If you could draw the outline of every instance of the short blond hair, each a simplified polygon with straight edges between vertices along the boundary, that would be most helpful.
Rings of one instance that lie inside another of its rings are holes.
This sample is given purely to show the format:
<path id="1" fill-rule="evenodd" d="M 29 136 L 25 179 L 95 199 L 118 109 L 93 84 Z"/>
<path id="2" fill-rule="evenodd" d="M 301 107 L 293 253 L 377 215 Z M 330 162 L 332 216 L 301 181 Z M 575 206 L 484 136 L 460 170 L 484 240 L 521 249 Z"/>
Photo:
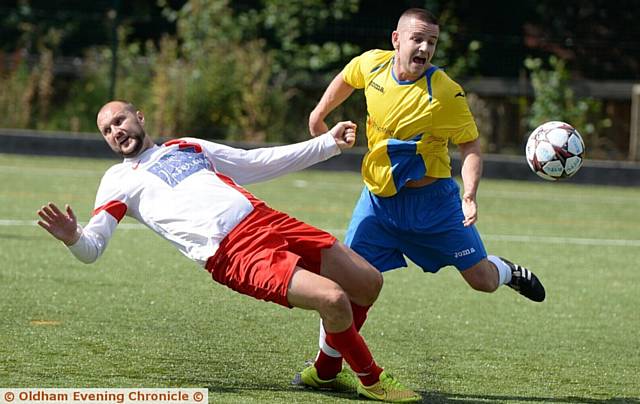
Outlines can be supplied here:
<path id="1" fill-rule="evenodd" d="M 402 19 L 411 18 L 415 18 L 426 23 L 435 25 L 439 25 L 438 21 L 435 15 L 429 11 L 425 9 L 419 8 L 410 8 L 403 12 L 398 21 L 398 25 Z"/>

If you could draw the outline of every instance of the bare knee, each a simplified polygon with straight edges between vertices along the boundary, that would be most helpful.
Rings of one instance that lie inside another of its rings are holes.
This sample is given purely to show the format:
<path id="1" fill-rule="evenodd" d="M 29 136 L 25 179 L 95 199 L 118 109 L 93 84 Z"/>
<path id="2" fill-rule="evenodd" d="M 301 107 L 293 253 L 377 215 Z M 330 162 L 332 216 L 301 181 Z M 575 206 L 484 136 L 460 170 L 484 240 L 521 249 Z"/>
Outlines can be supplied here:
<path id="1" fill-rule="evenodd" d="M 324 291 L 323 292 L 317 310 L 323 319 L 327 328 L 334 328 L 343 329 L 348 327 L 352 321 L 351 307 L 349 297 L 345 291 L 337 285 Z"/>
<path id="2" fill-rule="evenodd" d="M 369 306 L 374 303 L 378 296 L 383 284 L 383 278 L 380 272 L 363 258 L 355 252 L 341 243 L 337 242 L 332 248 L 323 250 L 321 274 L 339 284 L 346 292 L 351 300 L 355 303 L 362 306 Z"/>
<path id="3" fill-rule="evenodd" d="M 465 280 L 474 290 L 491 293 L 498 289 L 499 283 L 498 273 L 495 267 L 488 260 L 484 259 L 483 260 L 471 267 L 461 272 L 461 274 Z"/>
<path id="4" fill-rule="evenodd" d="M 361 273 L 363 274 L 361 282 L 360 281 L 356 288 L 357 292 L 354 292 L 352 299 L 356 303 L 363 306 L 370 306 L 376 301 L 383 286 L 383 275 L 373 267 L 367 263 L 367 268 L 362 268 Z"/>
<path id="5" fill-rule="evenodd" d="M 346 275 L 341 278 L 339 284 L 344 290 L 348 299 L 358 305 L 367 307 L 373 305 L 379 295 L 383 285 L 383 277 L 381 273 L 367 262 L 363 261 L 364 263 L 341 268 L 342 272 L 352 271 L 354 273 L 350 276 Z"/>

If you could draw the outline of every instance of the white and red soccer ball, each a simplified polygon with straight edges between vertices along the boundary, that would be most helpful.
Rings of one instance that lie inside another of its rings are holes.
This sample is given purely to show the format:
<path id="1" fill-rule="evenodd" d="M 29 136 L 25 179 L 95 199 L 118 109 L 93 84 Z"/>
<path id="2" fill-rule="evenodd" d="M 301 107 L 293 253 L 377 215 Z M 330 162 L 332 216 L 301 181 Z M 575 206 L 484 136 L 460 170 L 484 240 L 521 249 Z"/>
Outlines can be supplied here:
<path id="1" fill-rule="evenodd" d="M 567 123 L 559 121 L 551 121 L 538 126 L 530 135 L 525 148 L 527 162 L 534 173 L 546 180 L 555 181 L 572 177 L 582 167 L 585 148 L 583 140 L 578 131 Z"/>

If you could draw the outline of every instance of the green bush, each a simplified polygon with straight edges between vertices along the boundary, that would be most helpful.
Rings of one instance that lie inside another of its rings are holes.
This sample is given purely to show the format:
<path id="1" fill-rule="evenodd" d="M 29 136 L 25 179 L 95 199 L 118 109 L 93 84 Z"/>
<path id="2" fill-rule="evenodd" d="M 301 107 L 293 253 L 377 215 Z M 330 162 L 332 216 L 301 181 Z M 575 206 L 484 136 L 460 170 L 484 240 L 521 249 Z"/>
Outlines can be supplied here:
<path id="1" fill-rule="evenodd" d="M 298 87 L 313 80 L 313 71 L 324 69 L 358 50 L 351 45 L 328 42 L 320 44 L 305 43 L 305 38 L 331 20 L 340 20 L 357 11 L 358 0 L 334 0 L 329 7 L 319 0 L 266 0 L 257 7 L 235 12 L 227 0 L 189 0 L 178 10 L 172 10 L 161 0 L 165 16 L 176 23 L 176 36 L 165 36 L 157 44 L 130 42 L 126 24 L 118 28 L 117 64 L 115 98 L 129 100 L 146 112 L 148 133 L 158 137 L 192 136 L 250 141 L 268 141 L 281 142 L 306 138 L 307 115 L 313 106 L 306 106 L 305 94 Z M 63 33 L 57 33 L 55 41 L 42 41 L 39 59 L 30 68 L 21 57 L 9 71 L 0 71 L 0 126 L 71 131 L 95 132 L 95 115 L 100 106 L 110 99 L 113 57 L 110 47 L 95 47 L 86 51 L 81 61 L 81 76 L 71 81 L 53 77 L 53 55 Z"/>
<path id="2" fill-rule="evenodd" d="M 284 125 L 283 106 L 286 102 L 285 91 L 272 83 L 272 53 L 265 49 L 264 42 L 259 40 L 242 41 L 240 36 L 231 34 L 231 12 L 224 1 L 190 1 L 181 11 L 177 38 L 164 37 L 159 45 L 128 42 L 127 27 L 121 27 L 118 32 L 119 40 L 115 94 L 115 98 L 130 100 L 148 114 L 148 129 L 152 135 L 166 137 L 188 135 L 207 137 L 229 137 L 240 140 L 276 140 Z M 95 132 L 95 115 L 100 106 L 109 100 L 111 81 L 112 52 L 108 47 L 89 49 L 82 59 L 81 76 L 69 83 L 59 81 L 54 95 L 53 77 L 53 52 L 45 48 L 41 49 L 39 59 L 29 68 L 24 53 L 13 54 L 11 63 L 0 63 L 12 67 L 0 71 L 0 126 L 6 127 Z M 226 29 L 229 35 L 219 36 L 221 29 Z M 63 102 L 53 102 L 54 98 Z"/>
<path id="3" fill-rule="evenodd" d="M 17 52 L 13 55 L 8 55 L 11 60 L 11 67 L 5 70 L 0 70 L 0 99 L 0 127 L 19 128 L 27 128 L 30 122 L 33 106 L 32 101 L 37 90 L 36 86 L 35 73 L 28 68 L 24 57 L 21 53 Z M 7 56 L 3 54 L 0 60 L 4 61 Z M 0 63 L 0 69 L 4 67 L 6 63 Z"/>
<path id="4" fill-rule="evenodd" d="M 13 55 L 11 67 L 5 70 L 0 70 L 0 112 L 0 127 L 47 129 L 52 110 L 53 86 L 53 51 L 41 45 L 39 58 L 32 69 L 27 66 L 26 53 L 17 52 Z"/>
<path id="5" fill-rule="evenodd" d="M 178 22 L 177 38 L 165 37 L 150 58 L 155 71 L 151 84 L 154 133 L 164 136 L 188 135 L 250 141 L 281 140 L 279 135 L 284 125 L 283 105 L 288 101 L 286 92 L 272 80 L 273 53 L 267 49 L 263 40 L 242 38 L 242 33 L 236 25 L 226 1 L 204 1 L 196 0 L 188 3 L 174 16 Z"/>

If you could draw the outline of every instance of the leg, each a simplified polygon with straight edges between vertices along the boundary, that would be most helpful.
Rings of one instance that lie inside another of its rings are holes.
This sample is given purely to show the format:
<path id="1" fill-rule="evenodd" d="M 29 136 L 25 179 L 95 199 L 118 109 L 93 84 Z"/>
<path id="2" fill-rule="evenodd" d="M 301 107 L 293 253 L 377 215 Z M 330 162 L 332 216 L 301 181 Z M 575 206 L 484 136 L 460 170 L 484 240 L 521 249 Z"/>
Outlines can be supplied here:
<path id="1" fill-rule="evenodd" d="M 301 268 L 297 267 L 294 272 L 289 285 L 287 298 L 290 304 L 295 307 L 318 310 L 323 320 L 328 342 L 339 350 L 361 381 L 357 386 L 358 393 L 374 400 L 393 402 L 415 402 L 421 399 L 420 395 L 402 385 L 391 376 L 387 374 L 375 362 L 364 340 L 355 328 L 352 320 L 348 296 L 346 292 L 334 281 Z"/>
<path id="2" fill-rule="evenodd" d="M 477 290 L 485 292 L 494 292 L 500 285 L 505 284 L 533 301 L 540 302 L 544 300 L 546 293 L 544 288 L 537 276 L 527 269 L 502 258 L 490 255 L 473 266 L 460 272 L 463 277 L 471 287 Z"/>
<path id="3" fill-rule="evenodd" d="M 497 289 L 499 285 L 499 274 L 495 265 L 484 258 L 473 266 L 460 272 L 460 273 L 467 283 L 474 289 L 479 291 L 491 293 Z"/>
<path id="4" fill-rule="evenodd" d="M 368 309 L 375 299 L 382 284 L 382 276 L 377 272 L 402 266 L 406 266 L 406 262 L 397 248 L 393 244 L 396 238 L 389 233 L 376 215 L 374 206 L 376 202 L 365 187 L 354 210 L 353 216 L 347 232 L 346 243 L 350 245 L 350 249 L 339 243 L 331 249 L 323 250 L 322 263 L 322 273 L 342 285 L 352 298 L 353 306 L 354 322 L 357 330 L 361 329 L 366 319 Z M 302 375 L 302 381 L 305 382 L 305 372 L 317 372 L 321 379 L 328 380 L 341 376 L 342 362 L 342 357 L 339 352 L 327 343 L 324 329 L 321 323 L 320 328 L 319 345 L 320 349 L 314 364 L 315 370 L 307 368 Z M 373 264 L 377 270 L 372 271 L 373 267 L 369 263 Z"/>
<path id="5" fill-rule="evenodd" d="M 322 251 L 321 275 L 333 280 L 343 287 L 349 296 L 356 330 L 360 331 L 366 319 L 368 310 L 379 294 L 383 281 L 381 274 L 366 261 L 352 250 L 337 240 L 333 247 Z M 320 328 L 319 344 L 320 348 L 312 369 L 306 368 L 300 378 L 307 384 L 319 384 L 312 376 L 316 373 L 320 380 L 332 380 L 339 376 L 338 382 L 334 383 L 337 390 L 348 390 L 355 387 L 354 383 L 350 383 L 349 374 L 341 374 L 342 366 L 342 354 L 327 342 L 325 326 L 321 321 Z"/>
<path id="6" fill-rule="evenodd" d="M 352 306 L 348 293 L 336 282 L 321 274 L 323 270 L 322 262 L 323 254 L 326 259 L 325 272 L 333 276 L 356 294 L 360 303 L 366 304 L 375 301 L 382 284 L 380 279 L 371 287 L 358 291 L 355 286 L 358 280 L 356 269 L 351 269 L 352 264 L 367 274 L 364 278 L 374 280 L 381 277 L 373 268 L 367 268 L 365 262 L 336 241 L 335 237 L 264 206 L 259 206 L 223 240 L 215 255 L 208 260 L 205 267 L 216 281 L 240 293 L 288 307 L 294 306 L 318 311 L 325 324 L 327 340 L 343 354 L 348 363 L 366 385 L 374 385 L 374 389 L 366 389 L 369 394 L 375 394 L 382 390 L 383 397 L 406 396 L 420 398 L 413 392 L 403 387 L 388 376 L 381 377 L 382 370 L 375 362 L 364 340 L 354 326 Z M 341 265 L 347 268 L 340 271 Z"/>
<path id="7" fill-rule="evenodd" d="M 303 269 L 296 266 L 288 288 L 287 297 L 290 305 L 304 309 L 318 311 L 323 321 L 328 332 L 340 332 L 346 330 L 353 322 L 352 314 L 349 299 L 347 293 L 335 282 L 330 279 Z"/>
<path id="8" fill-rule="evenodd" d="M 334 281 L 344 289 L 349 297 L 350 301 L 360 306 L 366 307 L 370 306 L 375 302 L 382 287 L 383 281 L 382 275 L 370 264 L 366 260 L 349 248 L 337 240 L 336 243 L 330 248 L 322 250 L 322 261 L 320 274 L 325 277 Z"/>
<path id="9" fill-rule="evenodd" d="M 365 383 L 372 384 L 377 381 L 382 370 L 375 362 L 366 344 L 354 326 L 349 298 L 346 292 L 336 283 L 329 279 L 298 267 L 294 272 L 289 285 L 287 296 L 289 302 L 292 306 L 307 309 L 312 309 L 319 312 L 323 322 L 328 341 L 340 351 L 352 368 Z"/>

